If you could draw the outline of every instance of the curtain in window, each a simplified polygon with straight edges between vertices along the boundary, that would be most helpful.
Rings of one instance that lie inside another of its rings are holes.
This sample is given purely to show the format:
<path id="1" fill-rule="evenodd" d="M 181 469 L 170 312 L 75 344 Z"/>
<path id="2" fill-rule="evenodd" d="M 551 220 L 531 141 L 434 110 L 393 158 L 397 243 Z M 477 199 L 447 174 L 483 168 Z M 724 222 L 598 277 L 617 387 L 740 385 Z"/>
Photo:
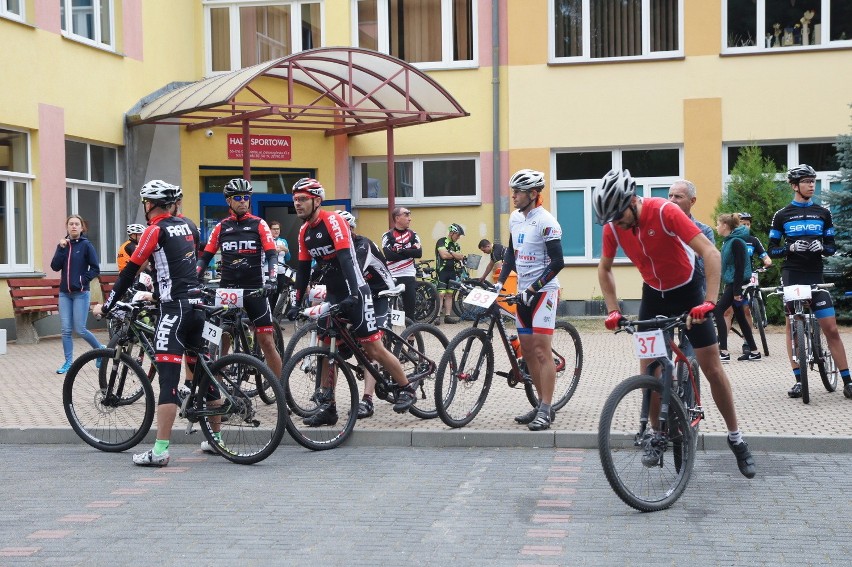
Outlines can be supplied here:
<path id="1" fill-rule="evenodd" d="M 358 45 L 363 48 L 369 49 L 378 50 L 378 16 L 376 0 L 360 0 L 357 5 L 358 13 L 358 28 L 359 38 Z"/>
<path id="2" fill-rule="evenodd" d="M 229 11 L 227 8 L 213 8 L 210 10 L 211 34 L 211 46 L 212 68 L 214 72 L 231 70 L 230 55 L 230 34 Z"/>
<path id="3" fill-rule="evenodd" d="M 453 61 L 468 61 L 473 59 L 473 53 L 472 2 L 471 0 L 453 0 Z"/>
<path id="4" fill-rule="evenodd" d="M 554 4 L 555 14 L 555 57 L 571 57 L 582 56 L 582 0 L 556 0 Z"/>
<path id="5" fill-rule="evenodd" d="M 320 4 L 316 3 L 302 5 L 302 41 L 301 50 L 308 50 L 321 45 L 320 10 Z"/>
<path id="6" fill-rule="evenodd" d="M 111 34 L 111 25 L 110 2 L 109 0 L 100 0 L 99 7 L 100 5 L 100 23 L 99 21 L 101 36 L 101 43 L 108 45 L 111 45 L 112 41 Z"/>
<path id="7" fill-rule="evenodd" d="M 290 6 L 269 6 L 267 7 L 254 7 L 240 8 L 241 67 L 246 67 L 288 55 L 292 53 L 292 46 L 290 22 L 291 13 Z"/>
<path id="8" fill-rule="evenodd" d="M 599 58 L 637 56 L 642 54 L 641 42 L 642 0 L 590 0 L 591 22 L 591 58 Z"/>
<path id="9" fill-rule="evenodd" d="M 677 0 L 652 0 L 651 5 L 651 52 L 666 51 L 674 51 L 678 49 L 678 4 Z"/>
<path id="10" fill-rule="evenodd" d="M 391 54 L 410 63 L 442 61 L 442 35 L 441 0 L 391 0 L 389 12 L 390 46 Z"/>

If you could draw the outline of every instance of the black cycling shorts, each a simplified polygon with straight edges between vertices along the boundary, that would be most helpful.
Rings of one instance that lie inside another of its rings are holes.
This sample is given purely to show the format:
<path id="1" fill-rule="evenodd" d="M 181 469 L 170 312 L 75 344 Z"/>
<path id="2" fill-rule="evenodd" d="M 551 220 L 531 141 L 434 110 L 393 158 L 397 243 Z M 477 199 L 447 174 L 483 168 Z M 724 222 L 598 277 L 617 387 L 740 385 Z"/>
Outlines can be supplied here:
<path id="1" fill-rule="evenodd" d="M 824 283 L 823 274 L 819 273 L 797 271 L 784 268 L 781 274 L 782 286 L 791 285 L 811 285 Z M 819 319 L 823 318 L 836 317 L 832 299 L 830 293 L 826 290 L 812 291 L 811 308 L 815 316 Z M 785 311 L 789 314 L 790 312 L 785 304 Z"/>
<path id="2" fill-rule="evenodd" d="M 160 314 L 154 342 L 155 354 L 160 387 L 158 403 L 162 404 L 171 403 L 176 404 L 180 403 L 177 393 L 180 378 L 183 356 L 188 347 L 196 347 L 202 343 L 201 336 L 205 320 L 203 314 L 191 306 L 188 299 L 178 300 L 160 303 Z"/>
<path id="3" fill-rule="evenodd" d="M 643 284 L 639 316 L 641 320 L 651 319 L 658 316 L 670 317 L 680 315 L 703 303 L 706 297 L 702 289 L 703 285 L 703 278 L 697 275 L 688 283 L 676 289 L 663 292 L 654 289 L 647 285 Z M 692 329 L 686 330 L 686 334 L 693 348 L 703 348 L 717 343 L 717 338 L 713 316 L 709 314 L 701 325 L 692 325 Z"/>
<path id="4" fill-rule="evenodd" d="M 351 306 L 343 315 L 349 321 L 352 335 L 364 343 L 381 339 L 381 329 L 379 325 L 372 294 L 368 285 L 364 284 L 359 289 L 355 297 L 359 300 Z M 323 317 L 318 322 L 318 330 L 321 335 L 325 335 L 328 323 L 328 317 Z M 346 298 L 329 292 L 325 300 L 334 305 Z M 388 310 L 385 306 L 385 315 Z"/>
<path id="5" fill-rule="evenodd" d="M 264 297 L 245 297 L 243 300 L 243 307 L 252 325 L 258 334 L 269 333 L 273 333 L 272 314 L 270 308 L 269 301 Z M 223 285 L 222 288 L 234 288 L 239 289 L 238 285 Z"/>
<path id="6" fill-rule="evenodd" d="M 444 292 L 452 291 L 454 288 L 449 285 L 449 281 L 460 279 L 460 274 L 454 270 L 450 269 L 445 269 L 437 273 L 437 287 L 439 291 Z"/>

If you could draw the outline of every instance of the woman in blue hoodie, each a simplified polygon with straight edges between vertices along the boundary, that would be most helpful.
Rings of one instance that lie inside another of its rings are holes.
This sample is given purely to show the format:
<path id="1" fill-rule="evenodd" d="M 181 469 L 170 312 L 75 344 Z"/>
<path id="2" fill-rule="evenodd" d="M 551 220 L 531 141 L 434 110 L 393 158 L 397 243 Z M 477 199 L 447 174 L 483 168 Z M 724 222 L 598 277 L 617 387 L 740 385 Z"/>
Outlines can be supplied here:
<path id="1" fill-rule="evenodd" d="M 723 214 L 718 217 L 717 233 L 724 238 L 721 250 L 722 281 L 725 287 L 714 311 L 722 362 L 730 361 L 730 355 L 727 351 L 727 337 L 728 331 L 723 314 L 729 307 L 733 307 L 734 315 L 750 351 L 737 359 L 741 361 L 759 360 L 761 356 L 753 337 L 752 329 L 744 311 L 745 301 L 742 294 L 742 286 L 749 282 L 751 274 L 751 267 L 745 239 L 749 234 L 748 228 L 740 225 L 739 214 Z"/>
<path id="2" fill-rule="evenodd" d="M 61 272 L 61 278 L 59 298 L 59 307 L 62 341 L 65 358 L 64 364 L 57 370 L 57 374 L 65 374 L 72 363 L 73 355 L 72 329 L 95 349 L 102 346 L 96 338 L 86 327 L 90 301 L 89 283 L 100 274 L 97 254 L 92 244 L 84 235 L 84 220 L 78 215 L 70 215 L 66 222 L 67 235 L 60 240 L 51 263 L 52 270 Z"/>

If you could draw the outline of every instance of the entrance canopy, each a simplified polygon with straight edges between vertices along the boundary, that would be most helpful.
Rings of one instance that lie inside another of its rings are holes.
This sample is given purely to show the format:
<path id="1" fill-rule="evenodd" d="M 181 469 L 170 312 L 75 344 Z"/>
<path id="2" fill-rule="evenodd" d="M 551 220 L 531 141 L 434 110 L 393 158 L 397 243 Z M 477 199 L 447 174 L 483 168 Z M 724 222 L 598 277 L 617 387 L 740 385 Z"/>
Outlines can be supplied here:
<path id="1" fill-rule="evenodd" d="M 145 124 L 172 124 L 185 126 L 189 131 L 220 126 L 247 129 L 323 130 L 327 136 L 372 132 L 460 117 L 469 116 L 453 97 L 432 79 L 404 61 L 373 51 L 356 48 L 318 48 L 228 73 L 216 75 L 163 94 L 126 117 L 130 126 Z M 295 92 L 297 85 L 310 89 L 315 95 Z"/>

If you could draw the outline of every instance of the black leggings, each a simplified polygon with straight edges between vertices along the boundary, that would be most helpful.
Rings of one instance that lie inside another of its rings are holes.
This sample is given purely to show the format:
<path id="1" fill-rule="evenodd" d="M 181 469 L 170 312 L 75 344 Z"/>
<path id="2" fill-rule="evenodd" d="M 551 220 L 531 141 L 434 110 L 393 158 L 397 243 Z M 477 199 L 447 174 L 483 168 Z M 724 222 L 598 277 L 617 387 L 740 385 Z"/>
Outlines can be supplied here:
<path id="1" fill-rule="evenodd" d="M 394 278 L 397 283 L 405 285 L 405 289 L 401 295 L 404 309 L 407 318 L 414 320 L 417 279 L 413 276 L 402 276 Z"/>
<path id="2" fill-rule="evenodd" d="M 751 351 L 756 351 L 758 350 L 754 339 L 751 326 L 745 314 L 744 305 L 736 305 L 734 302 L 733 284 L 726 284 L 721 297 L 717 303 L 714 314 L 717 327 L 718 338 L 721 351 L 727 351 L 727 336 L 728 332 L 724 317 L 725 312 L 729 307 L 733 307 L 733 314 L 748 345 Z"/>

